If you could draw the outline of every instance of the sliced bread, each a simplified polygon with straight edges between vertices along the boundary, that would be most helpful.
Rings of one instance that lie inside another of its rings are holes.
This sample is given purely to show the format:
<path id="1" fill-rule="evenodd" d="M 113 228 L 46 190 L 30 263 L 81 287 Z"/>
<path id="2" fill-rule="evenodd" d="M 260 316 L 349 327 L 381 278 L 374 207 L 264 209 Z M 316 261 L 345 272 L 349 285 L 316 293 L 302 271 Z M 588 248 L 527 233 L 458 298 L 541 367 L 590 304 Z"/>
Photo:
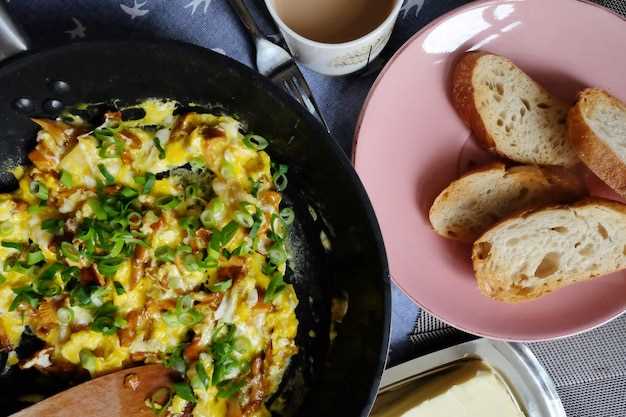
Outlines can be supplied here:
<path id="1" fill-rule="evenodd" d="M 580 93 L 577 103 L 570 111 L 568 117 L 568 130 L 570 140 L 582 161 L 599 177 L 623 197 L 626 198 L 626 104 L 604 91 L 597 89 L 586 89 Z"/>
<path id="2" fill-rule="evenodd" d="M 586 196 L 586 187 L 583 180 L 575 173 L 559 167 L 516 166 L 507 169 L 503 163 L 491 163 L 471 171 L 449 185 L 435 200 L 430 210 L 429 217 L 434 230 L 443 237 L 472 243 L 485 231 L 506 216 L 514 212 L 542 205 L 574 202 Z"/>
<path id="3" fill-rule="evenodd" d="M 481 292 L 494 299 L 507 302 L 517 302 L 536 298 L 562 287 L 626 268 L 626 205 L 608 200 L 593 198 L 582 201 L 571 206 L 557 206 L 529 211 L 512 216 L 490 229 L 474 243 L 472 256 L 474 272 Z"/>
<path id="4" fill-rule="evenodd" d="M 477 140 L 483 147 L 502 156 L 521 163 L 544 165 L 573 166 L 579 161 L 566 135 L 566 117 L 569 106 L 549 93 L 505 57 L 483 52 L 468 52 L 458 61 L 453 72 L 452 83 L 452 102 L 463 121 L 469 126 Z"/>

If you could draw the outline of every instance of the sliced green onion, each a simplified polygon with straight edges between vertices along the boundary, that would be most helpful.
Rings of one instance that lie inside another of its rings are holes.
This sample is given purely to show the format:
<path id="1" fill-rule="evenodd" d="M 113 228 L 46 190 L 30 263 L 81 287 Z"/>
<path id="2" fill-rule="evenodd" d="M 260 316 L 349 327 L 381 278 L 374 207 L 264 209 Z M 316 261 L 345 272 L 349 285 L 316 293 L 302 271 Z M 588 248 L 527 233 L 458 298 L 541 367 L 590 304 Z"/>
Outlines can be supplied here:
<path id="1" fill-rule="evenodd" d="M 119 268 L 122 262 L 124 262 L 124 258 L 118 257 L 114 257 L 112 258 L 106 258 L 101 260 L 97 263 L 97 267 L 99 272 L 106 277 L 113 277 Z"/>
<path id="2" fill-rule="evenodd" d="M 182 261 L 184 265 L 187 270 L 192 272 L 201 270 L 201 264 L 197 257 L 192 254 L 188 254 L 184 256 Z"/>
<path id="3" fill-rule="evenodd" d="M 186 383 L 182 382 L 175 382 L 173 386 L 175 393 L 181 398 L 192 403 L 196 403 L 196 398 L 190 385 Z"/>
<path id="4" fill-rule="evenodd" d="M 27 254 L 27 265 L 31 266 L 36 264 L 44 260 L 45 259 L 43 253 L 40 251 L 35 251 L 37 252 L 32 252 Z"/>
<path id="5" fill-rule="evenodd" d="M 274 177 L 274 184 L 277 190 L 280 192 L 284 191 L 287 187 L 288 183 L 287 175 L 281 174 Z"/>
<path id="6" fill-rule="evenodd" d="M 285 262 L 288 256 L 283 244 L 275 244 L 268 250 L 268 257 L 274 265 L 279 265 Z"/>
<path id="7" fill-rule="evenodd" d="M 239 211 L 236 211 L 234 215 L 234 219 L 239 225 L 243 227 L 250 228 L 253 226 L 254 222 L 253 216 L 246 212 L 238 210 Z"/>
<path id="8" fill-rule="evenodd" d="M 268 303 L 272 302 L 276 297 L 286 286 L 282 276 L 278 271 L 272 277 L 268 286 L 265 293 L 264 300 L 267 304 Z"/>
<path id="9" fill-rule="evenodd" d="M 41 224 L 41 228 L 55 235 L 60 235 L 63 233 L 64 225 L 64 221 L 60 219 L 45 219 Z"/>
<path id="10" fill-rule="evenodd" d="M 287 186 L 288 182 L 286 175 L 288 171 L 288 166 L 280 164 L 277 167 L 276 171 L 273 176 L 273 181 L 276 188 L 279 192 L 285 190 Z"/>
<path id="11" fill-rule="evenodd" d="M 95 318 L 93 322 L 91 323 L 90 328 L 95 331 L 102 333 L 106 335 L 111 335 L 116 332 L 116 328 L 115 323 L 113 317 L 107 316 L 100 316 Z"/>
<path id="12" fill-rule="evenodd" d="M 282 209 L 279 214 L 280 217 L 286 225 L 290 225 L 294 222 L 295 218 L 295 214 L 293 209 L 288 207 L 283 209 Z"/>
<path id="13" fill-rule="evenodd" d="M 80 253 L 76 247 L 70 243 L 68 242 L 62 242 L 61 245 L 61 252 L 64 257 L 72 261 L 77 262 L 80 260 Z"/>
<path id="14" fill-rule="evenodd" d="M 7 279 L 4 275 L 0 274 L 0 285 L 4 284 L 7 280 Z"/>
<path id="15" fill-rule="evenodd" d="M 80 276 L 80 269 L 74 266 L 67 268 L 63 271 L 62 270 L 61 277 L 64 284 L 70 283 L 69 282 L 73 279 L 78 279 Z"/>
<path id="16" fill-rule="evenodd" d="M 139 226 L 142 222 L 142 217 L 140 213 L 136 212 L 130 212 L 127 216 L 126 218 L 128 222 L 128 224 L 135 227 Z"/>
<path id="17" fill-rule="evenodd" d="M 106 141 L 110 140 L 114 133 L 111 129 L 104 127 L 94 130 L 92 133 L 93 136 L 100 141 Z"/>
<path id="18" fill-rule="evenodd" d="M 102 205 L 99 200 L 95 198 L 88 199 L 88 203 L 95 215 L 97 220 L 107 220 L 108 216 Z"/>
<path id="19" fill-rule="evenodd" d="M 39 280 L 49 280 L 53 279 L 55 275 L 59 272 L 60 272 L 65 268 L 63 264 L 59 263 L 54 263 L 45 269 L 39 276 Z"/>
<path id="20" fill-rule="evenodd" d="M 74 318 L 74 313 L 72 309 L 64 307 L 62 307 L 57 310 L 57 316 L 60 323 L 64 325 L 67 325 L 73 322 Z"/>
<path id="21" fill-rule="evenodd" d="M 126 186 L 121 190 L 121 194 L 125 197 L 128 198 L 132 198 L 137 196 L 139 193 L 135 190 L 132 188 Z"/>
<path id="22" fill-rule="evenodd" d="M 192 185 L 188 185 L 185 189 L 185 194 L 187 199 L 194 199 L 198 197 L 200 193 L 200 191 L 199 186 L 195 184 L 190 184 Z"/>
<path id="23" fill-rule="evenodd" d="M 159 138 L 158 137 L 154 137 L 153 140 L 154 144 L 157 149 L 159 153 L 159 159 L 165 159 L 166 155 L 166 153 L 160 142 Z"/>
<path id="24" fill-rule="evenodd" d="M 189 295 L 185 295 L 177 300 L 177 307 L 176 307 L 178 312 L 185 311 L 190 309 L 193 308 L 194 303 L 193 298 Z"/>
<path id="25" fill-rule="evenodd" d="M 166 262 L 174 262 L 176 254 L 174 249 L 170 247 L 166 246 L 159 246 L 155 251 L 155 256 L 159 261 Z"/>
<path id="26" fill-rule="evenodd" d="M 170 327 L 174 327 L 180 324 L 177 316 L 174 312 L 170 311 L 163 314 L 162 317 L 166 324 Z"/>
<path id="27" fill-rule="evenodd" d="M 50 281 L 45 281 L 39 280 L 35 282 L 35 289 L 37 293 L 44 297 L 53 297 L 61 293 L 62 289 L 59 285 L 55 283 Z"/>
<path id="28" fill-rule="evenodd" d="M 241 390 L 241 388 L 245 385 L 244 381 L 234 381 L 227 383 L 219 385 L 217 397 L 220 398 L 229 398 Z"/>
<path id="29" fill-rule="evenodd" d="M 213 292 L 224 292 L 229 289 L 232 285 L 232 281 L 233 280 L 229 279 L 228 280 L 217 282 L 208 286 L 209 290 Z"/>
<path id="30" fill-rule="evenodd" d="M 96 356 L 90 351 L 86 349 L 82 349 L 79 354 L 80 361 L 83 368 L 87 370 L 92 374 L 95 373 L 96 367 Z"/>
<path id="31" fill-rule="evenodd" d="M 126 291 L 122 283 L 118 282 L 119 281 L 114 281 L 114 285 L 117 295 L 121 295 L 126 293 Z"/>
<path id="32" fill-rule="evenodd" d="M 144 194 L 148 194 L 153 188 L 156 181 L 156 176 L 152 173 L 146 173 L 145 178 L 145 182 L 143 192 Z"/>
<path id="33" fill-rule="evenodd" d="M 178 197 L 172 196 L 166 196 L 158 199 L 155 204 L 160 208 L 165 210 L 169 209 L 173 209 L 177 207 L 181 202 L 181 201 Z"/>
<path id="34" fill-rule="evenodd" d="M 202 212 L 200 216 L 200 220 L 205 227 L 215 227 L 223 218 L 225 214 L 226 210 L 226 206 L 223 200 L 217 197 L 212 200 L 208 204 L 206 209 Z"/>
<path id="35" fill-rule="evenodd" d="M 70 301 L 71 305 L 86 306 L 91 306 L 90 290 L 86 287 L 82 286 L 78 286 L 70 292 Z"/>
<path id="36" fill-rule="evenodd" d="M 13 301 L 9 307 L 9 311 L 13 311 L 20 305 L 24 303 L 28 303 L 34 310 L 38 306 L 39 302 L 39 295 L 33 290 L 31 286 L 24 286 L 26 287 L 14 288 L 12 290 L 16 295 Z"/>
<path id="37" fill-rule="evenodd" d="M 62 170 L 61 169 L 61 174 L 60 179 L 61 183 L 67 188 L 71 188 L 73 185 L 73 180 L 72 175 L 68 171 Z"/>
<path id="38" fill-rule="evenodd" d="M 107 185 L 111 185 L 115 183 L 115 179 L 110 173 L 104 165 L 105 164 L 98 164 L 97 166 L 100 172 L 104 178 L 105 180 L 105 184 Z"/>
<path id="39" fill-rule="evenodd" d="M 48 188 L 43 184 L 38 181 L 33 181 L 30 185 L 30 190 L 32 194 L 33 194 L 41 200 L 47 200 L 48 198 Z"/>
<path id="40" fill-rule="evenodd" d="M 255 150 L 259 151 L 265 149 L 270 144 L 264 137 L 257 135 L 246 135 L 243 140 L 244 144 L 248 147 Z"/>
<path id="41" fill-rule="evenodd" d="M 44 208 L 43 206 L 37 205 L 30 205 L 28 208 L 28 212 L 31 214 L 36 214 L 41 212 Z"/>
<path id="42" fill-rule="evenodd" d="M 222 246 L 226 246 L 232 239 L 238 230 L 239 229 L 239 225 L 234 221 L 230 221 L 220 232 L 220 238 Z"/>
<path id="43" fill-rule="evenodd" d="M 187 311 L 181 312 L 178 316 L 178 321 L 184 326 L 192 326 L 200 322 L 204 319 L 204 315 L 195 309 L 192 309 Z"/>
<path id="44" fill-rule="evenodd" d="M 200 361 L 197 361 L 195 366 L 196 372 L 198 376 L 199 380 L 204 388 L 208 388 L 209 384 L 209 378 L 207 373 L 203 365 Z"/>

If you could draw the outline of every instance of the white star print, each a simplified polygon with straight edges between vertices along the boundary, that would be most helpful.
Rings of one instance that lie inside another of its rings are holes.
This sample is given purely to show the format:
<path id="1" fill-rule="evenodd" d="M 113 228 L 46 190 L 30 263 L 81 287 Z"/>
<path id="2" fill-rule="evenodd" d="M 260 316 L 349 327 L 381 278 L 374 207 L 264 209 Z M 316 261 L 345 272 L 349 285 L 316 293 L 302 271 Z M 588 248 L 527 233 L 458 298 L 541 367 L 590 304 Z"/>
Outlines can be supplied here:
<path id="1" fill-rule="evenodd" d="M 192 8 L 191 13 L 193 15 L 194 15 L 198 7 L 204 5 L 203 15 L 204 13 L 205 15 L 207 11 L 209 6 L 210 5 L 212 0 L 191 0 L 191 2 L 187 4 L 184 8 Z"/>
<path id="2" fill-rule="evenodd" d="M 74 39 L 85 38 L 86 34 L 86 29 L 84 25 L 76 18 L 72 16 L 72 20 L 75 26 L 73 29 L 65 31 L 70 37 L 70 39 Z"/>

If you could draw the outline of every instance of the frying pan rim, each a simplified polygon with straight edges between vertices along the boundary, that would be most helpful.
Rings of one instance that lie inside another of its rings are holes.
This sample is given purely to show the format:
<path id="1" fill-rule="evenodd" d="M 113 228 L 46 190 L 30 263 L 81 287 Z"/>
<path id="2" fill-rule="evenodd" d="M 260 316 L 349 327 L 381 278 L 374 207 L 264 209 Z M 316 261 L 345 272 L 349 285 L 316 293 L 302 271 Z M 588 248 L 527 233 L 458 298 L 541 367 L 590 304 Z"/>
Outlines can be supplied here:
<path id="1" fill-rule="evenodd" d="M 136 39 L 134 40 L 87 40 L 41 49 L 32 49 L 7 58 L 0 63 L 0 78 L 19 70 L 19 68 L 35 61 L 44 60 L 56 55 L 83 49 L 115 49 L 124 47 L 138 48 L 147 47 L 172 48 L 187 52 L 196 59 L 201 59 L 202 55 L 211 56 L 242 75 L 246 79 L 252 82 L 260 83 L 269 94 L 288 104 L 290 109 L 312 129 L 315 137 L 325 145 L 325 151 L 338 162 L 343 173 L 348 175 L 348 180 L 357 193 L 361 206 L 365 211 L 367 226 L 373 234 L 377 256 L 382 272 L 380 278 L 383 285 L 383 335 L 379 351 L 378 364 L 367 401 L 363 406 L 362 416 L 366 417 L 373 406 L 387 361 L 390 339 L 392 307 L 391 288 L 388 261 L 379 224 L 369 197 L 351 162 L 343 150 L 318 121 L 293 98 L 265 77 L 242 63 L 230 57 L 194 44 L 168 39 Z"/>

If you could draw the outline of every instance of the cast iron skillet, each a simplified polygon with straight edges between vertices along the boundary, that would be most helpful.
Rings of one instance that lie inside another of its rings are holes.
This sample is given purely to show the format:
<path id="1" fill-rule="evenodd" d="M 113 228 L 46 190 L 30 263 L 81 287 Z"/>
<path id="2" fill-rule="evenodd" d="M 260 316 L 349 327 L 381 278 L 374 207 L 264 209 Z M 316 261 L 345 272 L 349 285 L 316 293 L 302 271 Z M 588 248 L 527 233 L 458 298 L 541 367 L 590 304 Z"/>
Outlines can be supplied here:
<path id="1" fill-rule="evenodd" d="M 388 270 L 382 239 L 372 208 L 363 187 L 344 153 L 312 116 L 270 82 L 238 62 L 196 46 L 173 42 L 145 41 L 78 43 L 10 58 L 0 66 L 0 172 L 26 161 L 26 155 L 34 144 L 36 126 L 28 119 L 34 115 L 54 117 L 61 106 L 81 102 L 94 103 L 116 99 L 118 105 L 131 104 L 148 97 L 169 98 L 202 105 L 198 110 L 233 114 L 247 125 L 248 129 L 272 140 L 268 151 L 273 159 L 289 165 L 287 200 L 293 205 L 298 220 L 292 233 L 298 268 L 289 278 L 294 285 L 300 302 L 297 313 L 300 323 L 297 341 L 300 351 L 290 367 L 279 392 L 287 399 L 286 415 L 337 417 L 367 416 L 375 397 L 387 354 L 391 309 Z M 25 406 L 18 398 L 26 394 L 40 393 L 47 395 L 66 388 L 72 382 L 36 374 L 13 371 L 0 376 L 0 414 L 6 415 Z M 337 336 L 333 343 L 329 343 L 331 299 L 346 296 L 350 299 L 347 315 L 336 327 Z M 4 173 L 0 178 L 0 191 L 9 191 L 15 184 L 12 175 Z M 30 337 L 19 349 L 24 356 L 37 345 Z M 322 231 L 330 237 L 331 249 L 326 250 L 319 239 Z"/>

